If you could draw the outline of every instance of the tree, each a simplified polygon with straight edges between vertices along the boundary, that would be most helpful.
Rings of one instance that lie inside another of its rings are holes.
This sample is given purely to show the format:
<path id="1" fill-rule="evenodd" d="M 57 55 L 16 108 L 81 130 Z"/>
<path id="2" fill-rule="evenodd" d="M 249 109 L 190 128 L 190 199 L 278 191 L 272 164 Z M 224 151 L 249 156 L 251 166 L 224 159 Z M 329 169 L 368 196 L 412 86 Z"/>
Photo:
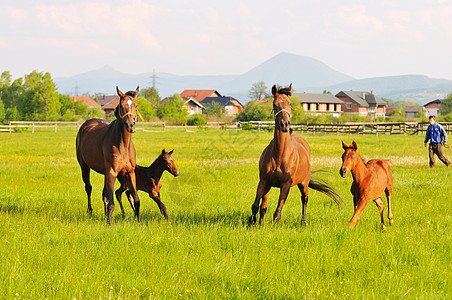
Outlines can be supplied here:
<path id="1" fill-rule="evenodd" d="M 149 88 L 145 88 L 141 90 L 140 89 L 139 95 L 146 99 L 153 107 L 156 107 L 158 103 L 161 99 L 157 90 L 153 87 Z"/>
<path id="2" fill-rule="evenodd" d="M 24 76 L 24 82 L 22 92 L 17 98 L 17 107 L 21 116 L 25 119 L 36 120 L 56 120 L 60 115 L 61 104 L 59 100 L 59 95 L 49 73 L 48 72 L 44 74 L 34 71 L 27 75 Z"/>
<path id="3" fill-rule="evenodd" d="M 203 113 L 207 116 L 214 116 L 218 118 L 220 118 L 224 115 L 225 111 L 223 105 L 221 105 L 221 103 L 214 101 L 213 101 L 210 103 L 205 105 L 205 109 Z"/>
<path id="4" fill-rule="evenodd" d="M 249 91 L 248 99 L 249 98 L 252 100 L 259 100 L 270 97 L 267 86 L 266 86 L 264 81 L 259 81 L 255 83 L 254 83 Z"/>
<path id="5" fill-rule="evenodd" d="M 149 121 L 153 119 L 154 115 L 154 105 L 150 102 L 144 97 L 143 96 L 139 96 L 136 98 L 137 104 L 137 109 L 142 117 L 143 117 L 144 121 Z"/>
<path id="6" fill-rule="evenodd" d="M 447 98 L 442 101 L 441 104 L 439 111 L 439 114 L 444 116 L 450 113 L 452 113 L 452 93 L 450 93 Z"/>
<path id="7" fill-rule="evenodd" d="M 187 116 L 187 111 L 184 106 L 185 102 L 179 94 L 174 94 L 166 99 L 163 103 L 157 106 L 157 116 L 161 119 L 167 120 L 173 123 L 185 123 Z"/>
<path id="8" fill-rule="evenodd" d="M 246 104 L 243 109 L 236 117 L 236 121 L 260 121 L 271 120 L 273 119 L 272 108 L 271 104 L 267 102 L 263 102 L 259 103 L 255 101 L 251 101 Z"/>

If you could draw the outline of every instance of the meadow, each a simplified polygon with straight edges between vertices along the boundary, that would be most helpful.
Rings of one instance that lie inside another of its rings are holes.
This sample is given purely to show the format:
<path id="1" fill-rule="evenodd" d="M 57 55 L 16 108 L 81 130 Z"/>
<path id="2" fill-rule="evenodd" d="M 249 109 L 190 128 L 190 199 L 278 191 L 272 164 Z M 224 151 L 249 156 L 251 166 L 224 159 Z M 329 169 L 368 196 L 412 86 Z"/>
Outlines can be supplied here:
<path id="1" fill-rule="evenodd" d="M 2 184 L 0 196 L 0 299 L 228 299 L 233 298 L 256 299 L 347 299 L 440 299 L 451 298 L 452 226 L 451 208 L 452 170 L 439 163 L 432 170 L 428 166 L 428 152 L 423 146 L 423 136 L 303 135 L 311 147 L 312 170 L 326 170 L 316 175 L 334 186 L 343 199 L 341 208 L 321 193 L 310 190 L 306 226 L 301 226 L 301 199 L 297 188 L 291 190 L 279 224 L 272 224 L 272 216 L 277 204 L 278 189 L 272 189 L 269 200 L 269 210 L 262 226 L 249 227 L 247 223 L 258 182 L 258 161 L 260 154 L 272 137 L 272 132 L 232 131 L 217 129 L 198 129 L 191 133 L 177 128 L 155 133 L 138 131 L 133 136 L 139 164 L 149 166 L 163 149 L 175 149 L 173 156 L 181 175 L 175 179 L 167 172 L 163 176 L 162 199 L 168 209 L 170 221 L 164 219 L 153 201 L 144 192 L 139 192 L 141 203 L 140 223 L 134 220 L 132 210 L 126 202 L 127 219 L 123 219 L 116 204 L 111 227 L 106 225 L 101 197 L 104 176 L 92 172 L 93 196 L 93 217 L 87 214 L 87 200 L 75 154 L 75 129 L 60 130 L 56 133 L 42 129 L 36 132 L 0 133 L 0 176 Z M 368 159 L 383 158 L 391 160 L 394 183 L 392 206 L 395 223 L 385 232 L 381 231 L 377 207 L 370 202 L 366 208 L 357 227 L 351 230 L 347 225 L 354 212 L 350 190 L 351 176 L 344 179 L 339 174 L 342 152 L 341 139 L 348 144 L 355 140 L 362 155 Z M 445 156 L 452 158 L 449 150 Z"/>

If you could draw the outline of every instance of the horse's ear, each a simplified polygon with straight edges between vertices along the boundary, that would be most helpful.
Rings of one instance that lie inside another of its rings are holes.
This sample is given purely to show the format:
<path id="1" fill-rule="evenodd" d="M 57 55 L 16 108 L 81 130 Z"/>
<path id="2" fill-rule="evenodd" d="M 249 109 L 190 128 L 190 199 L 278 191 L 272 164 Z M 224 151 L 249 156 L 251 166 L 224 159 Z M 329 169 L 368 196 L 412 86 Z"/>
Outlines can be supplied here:
<path id="1" fill-rule="evenodd" d="M 117 85 L 116 88 L 116 89 L 118 96 L 123 97 L 125 96 L 119 89 Z"/>
<path id="2" fill-rule="evenodd" d="M 273 85 L 272 90 L 273 97 L 274 96 L 278 95 L 277 94 L 277 89 L 276 85 Z"/>
<path id="3" fill-rule="evenodd" d="M 288 88 L 289 92 L 291 92 L 292 88 L 292 82 Z"/>
<path id="4" fill-rule="evenodd" d="M 161 155 L 167 154 L 166 153 L 165 149 L 164 148 L 161 153 Z"/>
<path id="5" fill-rule="evenodd" d="M 345 151 L 348 147 L 342 140 L 342 146 Z"/>
<path id="6" fill-rule="evenodd" d="M 174 151 L 174 149 L 169 152 L 167 153 L 170 155 L 172 155 Z"/>
<path id="7" fill-rule="evenodd" d="M 138 86 L 135 91 L 134 95 L 134 99 L 136 97 L 139 91 L 139 86 Z"/>
<path id="8" fill-rule="evenodd" d="M 356 152 L 357 148 L 357 145 L 355 141 L 353 141 L 351 147 L 352 145 L 353 150 L 355 150 Z"/>

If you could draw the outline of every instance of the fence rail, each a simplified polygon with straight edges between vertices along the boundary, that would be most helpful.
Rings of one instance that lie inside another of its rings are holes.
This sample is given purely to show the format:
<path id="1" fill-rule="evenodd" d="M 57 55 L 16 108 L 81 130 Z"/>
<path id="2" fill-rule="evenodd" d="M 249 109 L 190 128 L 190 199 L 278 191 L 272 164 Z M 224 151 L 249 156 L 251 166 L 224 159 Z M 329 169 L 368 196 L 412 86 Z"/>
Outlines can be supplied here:
<path id="1" fill-rule="evenodd" d="M 384 134 L 399 134 L 416 135 L 425 134 L 429 123 L 425 122 L 408 122 L 386 123 L 373 123 L 368 122 L 364 123 L 326 124 L 291 124 L 292 130 L 302 134 L 306 133 L 317 134 L 371 134 L 375 135 Z M 55 134 L 59 128 L 74 128 L 78 129 L 82 124 L 78 122 L 63 122 L 41 121 L 10 121 L 9 125 L 0 125 L 0 132 L 13 132 L 20 128 L 31 128 L 33 134 L 37 128 L 54 128 Z M 256 129 L 260 131 L 273 130 L 274 126 L 274 121 L 252 121 L 248 122 L 238 122 L 232 123 L 210 122 L 202 128 L 221 128 L 229 130 Z M 145 132 L 165 132 L 167 128 L 178 128 L 185 129 L 185 131 L 190 132 L 201 126 L 192 126 L 180 125 L 178 126 L 168 125 L 164 122 L 137 122 L 136 129 Z M 441 122 L 448 135 L 452 130 L 452 122 Z"/>
<path id="2" fill-rule="evenodd" d="M 429 124 L 428 122 L 409 122 L 387 123 L 373 123 L 367 122 L 365 123 L 356 123 L 334 124 L 292 124 L 291 126 L 292 130 L 302 133 L 322 134 L 372 134 L 376 135 L 383 134 L 398 134 L 419 135 L 425 133 Z M 258 130 L 273 130 L 274 126 L 274 121 L 251 121 L 249 122 L 244 122 L 240 123 L 240 127 L 253 127 Z M 441 123 L 448 134 L 452 131 L 452 122 L 441 122 Z"/>

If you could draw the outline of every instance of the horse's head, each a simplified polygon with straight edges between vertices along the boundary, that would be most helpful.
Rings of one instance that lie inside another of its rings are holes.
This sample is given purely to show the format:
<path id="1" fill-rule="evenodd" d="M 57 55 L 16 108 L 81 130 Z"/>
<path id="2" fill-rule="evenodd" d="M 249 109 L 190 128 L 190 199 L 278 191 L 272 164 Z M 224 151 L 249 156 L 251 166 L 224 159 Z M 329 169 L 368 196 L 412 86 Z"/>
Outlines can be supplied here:
<path id="1" fill-rule="evenodd" d="M 273 104 L 273 110 L 275 118 L 275 124 L 281 131 L 286 132 L 290 131 L 291 108 L 291 102 L 288 96 L 291 96 L 291 91 L 292 83 L 288 88 L 282 88 L 278 89 L 275 84 L 272 88 L 272 93 L 274 97 Z"/>
<path id="2" fill-rule="evenodd" d="M 355 141 L 354 140 L 350 146 L 347 146 L 342 140 L 342 146 L 344 150 L 344 152 L 342 156 L 342 165 L 340 171 L 340 175 L 345 178 L 352 169 L 354 169 L 356 162 L 359 157 L 357 151 L 357 145 Z"/>
<path id="3" fill-rule="evenodd" d="M 163 158 L 165 170 L 172 174 L 172 175 L 176 177 L 180 174 L 175 165 L 175 161 L 172 157 L 171 155 L 173 154 L 174 150 L 174 149 L 169 152 L 166 152 L 165 149 L 163 149 L 161 155 L 162 159 Z"/>
<path id="4" fill-rule="evenodd" d="M 129 91 L 125 94 L 120 91 L 118 87 L 116 87 L 117 93 L 120 98 L 120 101 L 118 105 L 115 110 L 115 115 L 118 120 L 122 122 L 128 132 L 131 133 L 135 132 L 135 128 L 137 112 L 137 104 L 135 98 L 137 95 L 139 90 L 138 86 L 135 91 Z"/>

